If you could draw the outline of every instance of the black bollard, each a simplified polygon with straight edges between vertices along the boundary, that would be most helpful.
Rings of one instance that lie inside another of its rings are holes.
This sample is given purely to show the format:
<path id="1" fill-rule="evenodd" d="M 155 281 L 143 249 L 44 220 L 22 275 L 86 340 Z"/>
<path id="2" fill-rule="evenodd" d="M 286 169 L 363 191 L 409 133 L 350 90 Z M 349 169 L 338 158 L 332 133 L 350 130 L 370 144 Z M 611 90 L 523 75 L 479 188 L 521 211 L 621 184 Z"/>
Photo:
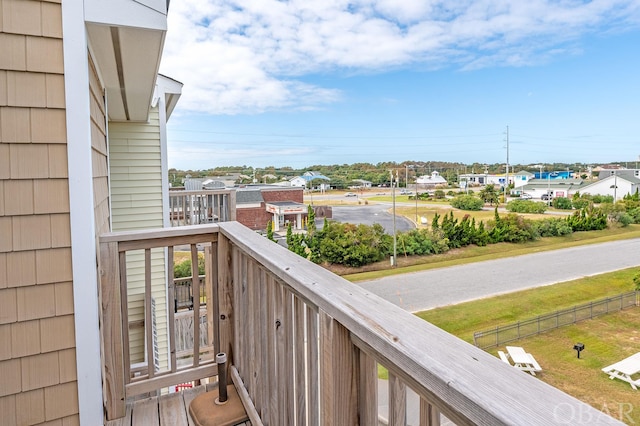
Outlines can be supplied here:
<path id="1" fill-rule="evenodd" d="M 216 404 L 222 404 L 226 403 L 228 398 L 227 391 L 227 372 L 226 367 L 227 357 L 226 353 L 221 353 L 216 354 L 216 361 L 218 368 L 218 377 L 219 397 L 215 400 Z"/>

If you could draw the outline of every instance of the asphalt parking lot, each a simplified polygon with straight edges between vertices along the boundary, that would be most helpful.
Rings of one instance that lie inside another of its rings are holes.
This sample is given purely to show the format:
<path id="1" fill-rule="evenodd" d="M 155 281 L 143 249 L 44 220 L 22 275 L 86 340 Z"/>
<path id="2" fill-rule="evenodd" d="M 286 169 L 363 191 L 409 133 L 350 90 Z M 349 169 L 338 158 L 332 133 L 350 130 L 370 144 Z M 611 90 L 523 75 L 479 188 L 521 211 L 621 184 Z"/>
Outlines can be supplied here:
<path id="1" fill-rule="evenodd" d="M 393 215 L 389 212 L 391 206 L 384 204 L 374 204 L 376 205 L 354 206 L 333 206 L 332 209 L 333 216 L 332 220 L 348 223 L 359 224 L 372 225 L 376 223 L 380 224 L 388 234 L 393 234 Z M 407 231 L 415 228 L 415 223 L 402 216 L 396 214 L 396 232 L 402 232 Z M 317 227 L 322 227 L 323 219 L 317 220 Z"/>

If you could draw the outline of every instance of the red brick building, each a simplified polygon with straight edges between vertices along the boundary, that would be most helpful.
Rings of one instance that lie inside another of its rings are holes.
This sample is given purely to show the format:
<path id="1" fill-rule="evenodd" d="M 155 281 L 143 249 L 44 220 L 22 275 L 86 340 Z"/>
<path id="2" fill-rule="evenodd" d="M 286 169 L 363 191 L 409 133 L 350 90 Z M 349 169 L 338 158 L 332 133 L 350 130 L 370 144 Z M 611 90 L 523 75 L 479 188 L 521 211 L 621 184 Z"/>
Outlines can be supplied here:
<path id="1" fill-rule="evenodd" d="M 254 230 L 265 230 L 269 221 L 273 219 L 273 214 L 268 212 L 266 208 L 266 204 L 281 202 L 303 203 L 303 189 L 300 187 L 283 187 L 271 186 L 251 185 L 245 187 L 237 188 L 236 193 L 236 220 L 248 227 Z M 296 216 L 292 215 L 288 220 L 295 221 Z"/>

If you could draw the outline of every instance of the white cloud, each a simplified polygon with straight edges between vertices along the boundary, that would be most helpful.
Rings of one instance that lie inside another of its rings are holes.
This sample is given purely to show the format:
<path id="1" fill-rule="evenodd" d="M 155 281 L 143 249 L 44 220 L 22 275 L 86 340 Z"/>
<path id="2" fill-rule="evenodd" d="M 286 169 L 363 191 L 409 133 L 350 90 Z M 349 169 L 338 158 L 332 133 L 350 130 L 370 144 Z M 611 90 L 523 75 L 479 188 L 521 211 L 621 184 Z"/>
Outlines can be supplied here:
<path id="1" fill-rule="evenodd" d="M 374 72 L 417 65 L 430 68 L 452 66 L 462 70 L 496 66 L 524 66 L 550 60 L 556 55 L 576 50 L 575 41 L 586 34 L 636 26 L 640 23 L 640 6 L 636 0 L 594 0 L 586 3 L 579 0 L 463 0 L 455 2 L 440 0 L 324 0 L 320 1 L 298 0 L 283 1 L 271 0 L 185 0 L 170 3 L 169 28 L 161 71 L 186 84 L 179 108 L 214 114 L 256 113 L 276 109 L 302 109 L 317 108 L 340 99 L 340 91 L 315 85 L 302 76 L 346 70 L 350 72 Z"/>

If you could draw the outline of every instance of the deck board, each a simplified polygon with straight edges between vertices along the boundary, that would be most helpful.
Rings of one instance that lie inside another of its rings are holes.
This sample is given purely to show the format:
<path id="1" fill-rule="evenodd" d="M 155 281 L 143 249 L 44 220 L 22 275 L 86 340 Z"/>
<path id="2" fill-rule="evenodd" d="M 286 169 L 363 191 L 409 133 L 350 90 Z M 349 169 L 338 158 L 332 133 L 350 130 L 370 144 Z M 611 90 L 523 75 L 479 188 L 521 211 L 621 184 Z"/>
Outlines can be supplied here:
<path id="1" fill-rule="evenodd" d="M 142 400 L 136 401 L 133 406 L 132 417 L 132 426 L 143 425 L 160 425 L 159 419 L 158 398 L 156 397 L 151 397 Z"/>
<path id="2" fill-rule="evenodd" d="M 185 411 L 187 418 L 189 426 L 197 426 L 193 421 L 188 413 L 188 408 L 192 400 L 196 398 L 199 395 L 205 392 L 205 387 L 204 385 L 198 386 L 190 389 L 186 389 L 182 392 L 183 396 Z"/>
<path id="3" fill-rule="evenodd" d="M 163 395 L 159 398 L 159 408 L 160 426 L 188 426 L 187 414 L 182 393 L 173 393 L 169 394 Z"/>
<path id="4" fill-rule="evenodd" d="M 159 397 L 153 397 L 135 401 L 131 401 L 126 404 L 126 412 L 125 417 L 106 422 L 105 426 L 196 426 L 188 413 L 188 409 L 189 405 L 194 398 L 208 390 L 217 388 L 217 384 L 211 384 L 206 386 L 204 385 L 189 388 L 177 393 L 166 394 Z M 251 422 L 247 421 L 236 426 L 251 426 Z"/>

